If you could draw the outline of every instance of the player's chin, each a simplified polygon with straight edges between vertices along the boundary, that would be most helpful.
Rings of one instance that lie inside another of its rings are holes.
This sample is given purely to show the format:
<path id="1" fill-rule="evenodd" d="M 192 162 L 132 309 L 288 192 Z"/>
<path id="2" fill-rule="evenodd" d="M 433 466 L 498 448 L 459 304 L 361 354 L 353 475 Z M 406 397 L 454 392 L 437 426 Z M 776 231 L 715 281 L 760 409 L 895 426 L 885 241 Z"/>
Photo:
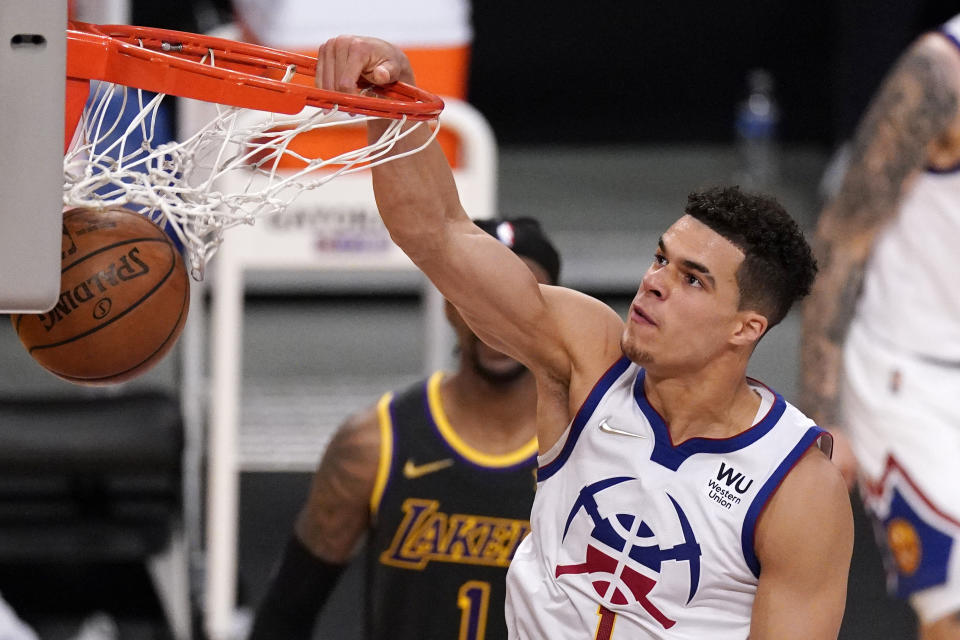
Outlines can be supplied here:
<path id="1" fill-rule="evenodd" d="M 648 344 L 642 343 L 634 337 L 630 336 L 629 328 L 621 335 L 620 345 L 622 353 L 630 360 L 635 363 L 643 365 L 653 364 L 654 358 L 653 354 L 650 350 Z"/>
<path id="2" fill-rule="evenodd" d="M 475 370 L 480 377 L 489 382 L 496 384 L 502 384 L 511 382 L 521 377 L 529 371 L 524 365 L 513 359 L 506 356 L 498 358 L 480 358 L 475 361 Z"/>

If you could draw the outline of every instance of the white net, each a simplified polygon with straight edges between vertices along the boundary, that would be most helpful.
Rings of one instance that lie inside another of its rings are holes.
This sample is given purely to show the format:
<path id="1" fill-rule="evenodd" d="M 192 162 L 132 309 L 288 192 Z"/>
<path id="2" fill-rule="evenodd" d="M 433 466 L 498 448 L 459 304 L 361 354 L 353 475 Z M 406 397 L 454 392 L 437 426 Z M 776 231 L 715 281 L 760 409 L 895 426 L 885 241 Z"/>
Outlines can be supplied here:
<path id="1" fill-rule="evenodd" d="M 69 207 L 109 208 L 126 205 L 173 231 L 185 247 L 193 278 L 202 279 L 204 268 L 223 240 L 223 231 L 240 224 L 253 224 L 258 218 L 280 213 L 303 191 L 315 189 L 341 175 L 357 172 L 420 151 L 426 144 L 404 154 L 388 155 L 396 142 L 427 123 L 417 122 L 405 129 L 406 119 L 392 120 L 383 135 L 374 143 L 328 157 L 308 157 L 297 151 L 293 139 L 304 133 L 332 127 L 356 126 L 369 118 L 309 107 L 293 116 L 218 105 L 216 115 L 208 124 L 185 140 L 153 144 L 157 136 L 158 109 L 164 97 L 109 83 L 91 83 L 91 94 L 83 113 L 73 143 L 64 158 L 64 204 Z M 283 167 L 293 160 L 298 168 Z"/>

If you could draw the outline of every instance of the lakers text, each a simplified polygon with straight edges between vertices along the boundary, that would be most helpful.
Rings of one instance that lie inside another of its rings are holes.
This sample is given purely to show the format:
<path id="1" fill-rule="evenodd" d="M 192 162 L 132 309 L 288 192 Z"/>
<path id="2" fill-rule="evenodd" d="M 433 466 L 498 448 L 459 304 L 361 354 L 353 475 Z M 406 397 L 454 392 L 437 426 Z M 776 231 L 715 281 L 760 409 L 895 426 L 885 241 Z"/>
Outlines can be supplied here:
<path id="1" fill-rule="evenodd" d="M 530 530 L 529 521 L 464 514 L 447 514 L 439 511 L 440 503 L 432 500 L 409 498 L 402 505 L 404 516 L 389 548 L 381 554 L 380 561 L 388 565 L 411 569 L 422 569 L 430 562 L 446 562 L 503 567 L 507 567 L 520 543 Z"/>

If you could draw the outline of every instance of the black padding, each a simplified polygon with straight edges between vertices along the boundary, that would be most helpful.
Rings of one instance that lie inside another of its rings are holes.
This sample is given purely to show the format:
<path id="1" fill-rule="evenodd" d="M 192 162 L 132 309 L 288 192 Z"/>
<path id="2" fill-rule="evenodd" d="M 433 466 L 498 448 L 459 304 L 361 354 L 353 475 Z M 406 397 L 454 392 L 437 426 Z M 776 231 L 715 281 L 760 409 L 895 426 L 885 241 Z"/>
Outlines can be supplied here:
<path id="1" fill-rule="evenodd" d="M 76 399 L 0 399 L 0 562 L 98 562 L 143 559 L 166 546 L 172 527 L 180 521 L 183 436 L 183 424 L 178 398 L 163 392 L 144 391 L 122 395 L 98 395 Z"/>
<path id="2" fill-rule="evenodd" d="M 100 396 L 78 399 L 0 399 L 0 473 L 26 467 L 33 471 L 48 469 L 95 470 L 108 467 L 113 471 L 124 469 L 143 470 L 148 469 L 179 468 L 183 442 L 183 427 L 179 404 L 173 396 L 162 392 L 147 391 L 118 396 Z"/>

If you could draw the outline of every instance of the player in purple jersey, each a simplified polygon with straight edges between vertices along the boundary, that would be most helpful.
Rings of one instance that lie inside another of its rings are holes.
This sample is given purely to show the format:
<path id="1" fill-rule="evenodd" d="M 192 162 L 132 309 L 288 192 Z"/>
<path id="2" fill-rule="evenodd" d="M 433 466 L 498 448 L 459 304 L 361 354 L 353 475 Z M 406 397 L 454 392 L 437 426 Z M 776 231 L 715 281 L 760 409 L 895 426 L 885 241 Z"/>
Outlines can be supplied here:
<path id="1" fill-rule="evenodd" d="M 256 614 L 249 640 L 306 640 L 313 637 L 315 618 L 365 537 L 364 607 L 358 609 L 358 622 L 363 621 L 366 639 L 461 638 L 465 640 L 505 640 L 507 631 L 503 617 L 506 570 L 514 551 L 529 530 L 529 514 L 534 492 L 536 383 L 525 366 L 480 342 L 452 306 L 447 305 L 447 316 L 457 336 L 458 369 L 450 373 L 438 372 L 406 390 L 384 395 L 380 402 L 349 417 L 333 437 L 314 475 L 311 490 Z M 557 283 L 561 258 L 537 221 L 531 218 L 487 219 L 476 223 L 521 258 L 539 282 Z"/>

